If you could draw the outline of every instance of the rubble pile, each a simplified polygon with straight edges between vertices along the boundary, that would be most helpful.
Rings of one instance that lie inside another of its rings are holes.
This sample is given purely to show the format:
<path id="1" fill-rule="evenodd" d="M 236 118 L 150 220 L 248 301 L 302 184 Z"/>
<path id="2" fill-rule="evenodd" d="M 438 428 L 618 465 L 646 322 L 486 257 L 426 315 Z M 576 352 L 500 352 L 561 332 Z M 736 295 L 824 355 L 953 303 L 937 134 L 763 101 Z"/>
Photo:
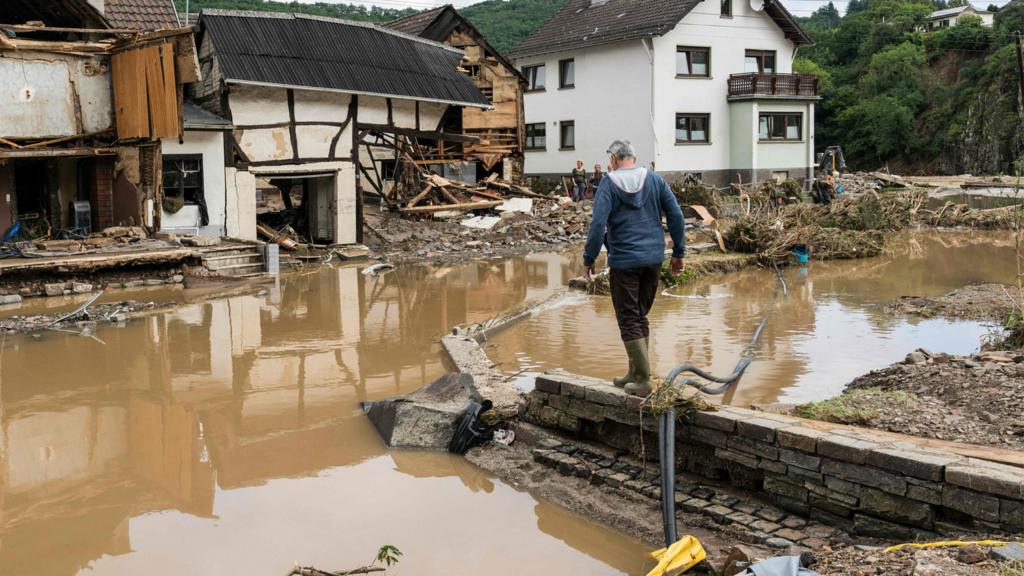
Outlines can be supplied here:
<path id="1" fill-rule="evenodd" d="M 803 203 L 789 204 L 777 204 L 771 200 L 777 188 L 773 186 L 762 186 L 757 200 L 752 200 L 746 207 L 745 213 L 725 233 L 726 244 L 733 251 L 757 254 L 763 260 L 771 261 L 787 257 L 794 247 L 804 246 L 816 259 L 835 259 L 858 258 L 879 255 L 884 247 L 886 233 L 899 230 L 910 224 L 925 200 L 924 193 L 917 191 L 882 194 L 867 194 L 856 198 L 848 197 L 839 199 L 827 205 Z"/>
<path id="2" fill-rule="evenodd" d="M 1024 213 L 1016 206 L 1009 206 L 987 209 L 976 209 L 963 204 L 956 204 L 948 202 L 937 210 L 927 212 L 923 219 L 925 223 L 935 226 L 944 227 L 965 227 L 983 229 L 1016 229 L 1024 217 Z"/>

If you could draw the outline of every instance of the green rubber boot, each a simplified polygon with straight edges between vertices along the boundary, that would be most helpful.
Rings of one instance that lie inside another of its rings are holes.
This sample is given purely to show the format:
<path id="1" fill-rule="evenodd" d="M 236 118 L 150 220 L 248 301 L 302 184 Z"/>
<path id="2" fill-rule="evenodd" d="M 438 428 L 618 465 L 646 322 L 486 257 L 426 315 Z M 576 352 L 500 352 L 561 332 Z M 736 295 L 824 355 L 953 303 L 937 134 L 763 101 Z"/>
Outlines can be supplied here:
<path id="1" fill-rule="evenodd" d="M 646 339 L 639 339 L 625 343 L 634 368 L 634 381 L 625 385 L 624 389 L 626 393 L 633 395 L 644 397 L 649 396 L 652 391 L 650 363 L 649 363 L 647 342 Z"/>
<path id="2" fill-rule="evenodd" d="M 614 386 L 619 387 L 624 387 L 625 385 L 636 381 L 635 368 L 633 357 L 629 355 L 629 362 L 628 371 L 626 375 L 622 377 L 614 378 L 613 381 Z M 643 339 L 645 350 L 648 346 L 647 338 Z M 629 354 L 628 342 L 627 344 L 627 354 Z"/>

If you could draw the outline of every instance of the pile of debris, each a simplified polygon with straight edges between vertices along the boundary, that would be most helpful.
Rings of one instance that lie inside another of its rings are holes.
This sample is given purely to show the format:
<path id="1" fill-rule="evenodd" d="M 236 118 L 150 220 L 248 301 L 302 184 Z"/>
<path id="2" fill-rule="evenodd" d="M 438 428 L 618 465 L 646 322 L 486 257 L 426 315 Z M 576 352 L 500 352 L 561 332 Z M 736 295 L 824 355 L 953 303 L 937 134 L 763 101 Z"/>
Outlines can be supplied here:
<path id="1" fill-rule="evenodd" d="M 948 202 L 937 210 L 925 214 L 923 219 L 925 223 L 935 226 L 944 227 L 965 227 L 983 229 L 1016 229 L 1024 219 L 1024 213 L 1019 206 L 1009 206 L 987 209 L 975 209 L 963 204 L 956 204 Z"/>
<path id="2" fill-rule="evenodd" d="M 912 223 L 926 198 L 924 193 L 919 191 L 879 194 L 873 192 L 856 198 L 841 198 L 828 205 L 802 203 L 790 204 L 778 204 L 770 200 L 773 190 L 763 186 L 759 197 L 743 206 L 745 213 L 725 233 L 726 244 L 733 251 L 758 254 L 762 260 L 773 261 L 787 257 L 793 249 L 802 247 L 816 259 L 842 259 L 874 256 L 882 253 L 887 233 L 899 230 Z"/>
<path id="3" fill-rule="evenodd" d="M 476 186 L 444 178 L 436 174 L 421 170 L 417 179 L 419 191 L 406 201 L 404 192 L 409 187 L 398 185 L 392 190 L 393 194 L 384 195 L 385 201 L 405 215 L 443 214 L 460 213 L 470 211 L 496 209 L 507 203 L 514 197 L 545 199 L 551 198 L 533 192 L 528 188 L 498 179 L 496 173 L 481 181 Z"/>

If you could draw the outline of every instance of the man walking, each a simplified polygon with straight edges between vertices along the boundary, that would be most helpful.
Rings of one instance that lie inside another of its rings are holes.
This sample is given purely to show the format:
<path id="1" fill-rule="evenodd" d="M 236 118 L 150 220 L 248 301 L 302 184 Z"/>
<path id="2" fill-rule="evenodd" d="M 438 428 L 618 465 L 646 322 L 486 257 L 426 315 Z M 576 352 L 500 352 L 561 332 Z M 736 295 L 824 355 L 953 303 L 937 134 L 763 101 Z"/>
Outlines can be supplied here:
<path id="1" fill-rule="evenodd" d="M 628 393 L 645 397 L 651 393 L 651 371 L 648 356 L 649 325 L 647 317 L 658 290 L 665 249 L 665 236 L 662 226 L 662 215 L 666 217 L 673 244 L 670 270 L 675 277 L 683 272 L 685 248 L 684 221 L 679 205 L 665 181 L 653 171 L 637 166 L 636 151 L 628 141 L 616 140 L 609 147 L 611 170 L 601 182 L 595 195 L 592 219 L 584 252 L 585 279 L 591 281 L 595 263 L 603 244 L 607 246 L 612 300 L 621 337 L 629 359 L 629 370 L 625 377 L 614 379 L 615 386 L 624 386 Z"/>

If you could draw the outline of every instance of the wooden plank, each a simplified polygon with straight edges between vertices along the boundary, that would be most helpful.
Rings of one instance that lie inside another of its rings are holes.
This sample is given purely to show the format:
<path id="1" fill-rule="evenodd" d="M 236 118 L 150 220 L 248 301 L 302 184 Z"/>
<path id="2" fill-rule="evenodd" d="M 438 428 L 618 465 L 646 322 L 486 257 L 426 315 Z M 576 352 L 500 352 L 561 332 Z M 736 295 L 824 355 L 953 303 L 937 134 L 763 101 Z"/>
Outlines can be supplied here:
<path id="1" fill-rule="evenodd" d="M 485 202 L 477 202 L 457 204 L 450 204 L 430 206 L 421 206 L 402 208 L 399 210 L 404 213 L 430 213 L 449 210 L 473 210 L 494 208 L 504 203 L 504 201 L 487 201 Z"/>
<path id="2" fill-rule="evenodd" d="M 137 51 L 145 76 L 145 88 L 149 131 L 147 136 L 155 137 L 164 131 L 162 110 L 165 106 L 164 100 L 162 65 L 158 46 L 150 46 Z"/>
<path id="3" fill-rule="evenodd" d="M 159 131 L 154 131 L 153 137 L 178 137 L 182 121 L 179 115 L 178 106 L 178 88 L 175 76 L 175 64 L 172 44 L 164 44 L 159 47 L 160 60 L 159 64 L 162 72 L 161 84 L 162 94 L 161 102 L 163 106 L 160 110 L 151 111 L 152 115 L 161 119 Z"/>
<path id="4" fill-rule="evenodd" d="M 114 78 L 116 117 L 119 139 L 149 138 L 149 123 L 146 87 L 147 82 L 145 66 L 145 61 L 138 50 L 129 50 L 112 56 L 112 71 Z"/>
<path id="5" fill-rule="evenodd" d="M 421 201 L 433 190 L 433 184 L 427 184 L 424 189 L 407 203 L 407 208 L 411 208 Z"/>

